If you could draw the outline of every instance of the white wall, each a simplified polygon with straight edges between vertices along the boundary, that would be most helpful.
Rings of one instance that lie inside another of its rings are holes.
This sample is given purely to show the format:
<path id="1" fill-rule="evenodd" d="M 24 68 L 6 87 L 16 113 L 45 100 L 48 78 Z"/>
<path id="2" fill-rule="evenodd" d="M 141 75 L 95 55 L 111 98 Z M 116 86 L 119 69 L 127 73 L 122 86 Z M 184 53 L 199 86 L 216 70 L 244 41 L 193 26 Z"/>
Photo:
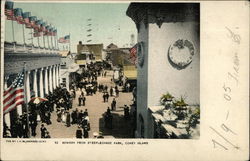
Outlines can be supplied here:
<path id="1" fill-rule="evenodd" d="M 200 67 L 199 41 L 198 32 L 194 29 L 198 26 L 193 22 L 179 22 L 177 23 L 163 23 L 160 29 L 156 24 L 149 24 L 149 38 L 148 59 L 150 60 L 148 63 L 148 105 L 158 105 L 161 95 L 169 91 L 172 95 L 177 97 L 186 96 L 186 102 L 189 104 L 199 104 L 199 93 Z M 192 63 L 184 69 L 180 70 L 176 69 L 172 67 L 168 60 L 168 49 L 170 45 L 174 43 L 177 39 L 186 39 L 193 42 L 195 48 L 195 52 Z"/>

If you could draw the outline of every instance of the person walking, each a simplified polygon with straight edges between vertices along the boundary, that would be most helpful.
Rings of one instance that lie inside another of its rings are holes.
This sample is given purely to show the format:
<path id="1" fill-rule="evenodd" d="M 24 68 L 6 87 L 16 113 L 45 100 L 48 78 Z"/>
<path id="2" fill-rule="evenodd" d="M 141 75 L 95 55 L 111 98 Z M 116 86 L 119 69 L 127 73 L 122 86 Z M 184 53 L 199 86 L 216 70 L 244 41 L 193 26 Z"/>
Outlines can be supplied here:
<path id="1" fill-rule="evenodd" d="M 70 115 L 69 111 L 67 111 L 66 119 L 66 123 L 67 127 L 70 127 L 71 126 Z"/>
<path id="2" fill-rule="evenodd" d="M 84 138 L 88 138 L 89 136 L 88 132 L 88 128 L 86 124 L 83 129 L 83 134 Z"/>
<path id="3" fill-rule="evenodd" d="M 110 87 L 110 96 L 114 95 L 113 94 L 113 89 L 114 88 Z"/>
<path id="4" fill-rule="evenodd" d="M 116 110 L 116 101 L 114 97 L 113 100 L 111 104 L 111 110 L 114 111 Z"/>
<path id="5" fill-rule="evenodd" d="M 45 138 L 45 135 L 47 130 L 45 126 L 43 125 L 45 124 L 42 124 L 40 129 L 41 133 L 41 138 Z"/>
<path id="6" fill-rule="evenodd" d="M 81 106 L 82 99 L 82 95 L 79 95 L 78 100 L 78 106 Z"/>
<path id="7" fill-rule="evenodd" d="M 82 126 L 78 126 L 78 129 L 76 131 L 76 138 L 82 138 L 83 134 L 81 127 Z"/>
<path id="8" fill-rule="evenodd" d="M 106 95 L 107 94 L 103 93 L 103 101 L 105 104 L 106 100 Z"/>
<path id="9" fill-rule="evenodd" d="M 36 136 L 36 132 L 37 122 L 36 120 L 32 120 L 31 123 L 31 130 L 32 136 L 36 137 L 34 136 Z"/>
<path id="10" fill-rule="evenodd" d="M 106 94 L 106 102 L 108 102 L 109 96 L 108 91 Z"/>
<path id="11" fill-rule="evenodd" d="M 119 97 L 119 89 L 117 87 L 115 90 L 116 93 L 116 97 Z"/>
<path id="12" fill-rule="evenodd" d="M 82 105 L 85 106 L 86 97 L 84 95 L 82 98 Z"/>

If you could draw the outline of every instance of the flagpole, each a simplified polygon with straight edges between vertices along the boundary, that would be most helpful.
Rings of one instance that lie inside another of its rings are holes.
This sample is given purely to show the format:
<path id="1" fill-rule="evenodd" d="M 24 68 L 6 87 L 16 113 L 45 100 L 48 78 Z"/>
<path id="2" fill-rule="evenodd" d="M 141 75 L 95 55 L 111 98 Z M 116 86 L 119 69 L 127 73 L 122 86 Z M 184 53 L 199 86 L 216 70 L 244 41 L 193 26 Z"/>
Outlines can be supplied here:
<path id="1" fill-rule="evenodd" d="M 59 50 L 58 37 L 56 33 L 56 39 L 57 49 Z"/>
<path id="2" fill-rule="evenodd" d="M 12 36 L 14 44 L 14 47 L 13 45 L 14 48 L 14 52 L 15 50 L 15 39 L 14 28 L 14 24 L 13 20 L 11 20 L 12 22 Z"/>
<path id="3" fill-rule="evenodd" d="M 56 38 L 56 34 L 52 33 L 54 34 L 54 39 L 55 47 L 55 51 L 57 49 Z"/>
<path id="4" fill-rule="evenodd" d="M 25 38 L 25 33 L 24 24 L 22 24 L 23 32 L 23 41 L 24 45 L 26 45 Z"/>
<path id="5" fill-rule="evenodd" d="M 45 51 L 45 44 L 44 33 L 42 33 L 43 43 L 43 47 Z"/>
<path id="6" fill-rule="evenodd" d="M 30 32 L 31 36 L 32 49 L 33 50 L 34 43 L 33 40 L 33 29 L 31 27 L 31 34 Z"/>
<path id="7" fill-rule="evenodd" d="M 46 35 L 47 39 L 48 47 L 49 50 L 50 48 L 48 35 Z"/>
<path id="8" fill-rule="evenodd" d="M 71 41 L 70 34 L 69 32 L 69 51 L 71 51 L 71 46 L 70 48 L 71 45 Z"/>
<path id="9" fill-rule="evenodd" d="M 25 96 L 24 99 L 25 97 L 24 102 L 26 103 L 24 103 L 26 107 L 26 111 L 27 115 L 26 114 L 27 120 L 28 134 L 27 133 L 29 139 L 30 137 L 30 133 L 29 118 L 29 113 L 28 106 L 27 95 L 26 90 L 27 92 L 26 82 L 27 78 L 26 77 L 26 62 L 24 62 L 24 92 Z"/>
<path id="10" fill-rule="evenodd" d="M 40 42 L 39 37 L 40 35 L 38 34 L 40 34 L 38 30 L 37 41 L 38 39 L 38 46 L 40 50 Z"/>
<path id="11" fill-rule="evenodd" d="M 51 49 L 53 49 L 53 44 L 52 35 L 51 38 Z"/>

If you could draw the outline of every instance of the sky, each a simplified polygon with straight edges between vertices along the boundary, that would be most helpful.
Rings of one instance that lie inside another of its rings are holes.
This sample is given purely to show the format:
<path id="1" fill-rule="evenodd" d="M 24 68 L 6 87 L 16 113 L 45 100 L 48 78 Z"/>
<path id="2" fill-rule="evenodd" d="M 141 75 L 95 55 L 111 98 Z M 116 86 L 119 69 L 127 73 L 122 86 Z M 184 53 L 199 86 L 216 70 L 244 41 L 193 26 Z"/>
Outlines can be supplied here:
<path id="1" fill-rule="evenodd" d="M 85 44 L 87 40 L 93 40 L 89 43 L 104 43 L 104 48 L 112 42 L 120 47 L 130 47 L 131 38 L 131 34 L 135 34 L 135 41 L 136 43 L 137 35 L 136 26 L 130 17 L 126 16 L 126 11 L 130 3 L 64 3 L 26 3 L 14 2 L 14 8 L 22 8 L 24 12 L 31 12 L 31 16 L 36 16 L 46 22 L 57 28 L 58 38 L 62 37 L 66 35 L 70 34 L 71 39 L 70 46 L 72 52 L 76 52 L 78 42 L 81 41 Z M 27 44 L 32 42 L 31 38 L 30 29 L 24 29 L 24 35 L 25 39 L 23 41 L 23 26 L 15 22 L 13 23 L 14 31 L 14 38 L 17 43 L 22 43 L 25 41 Z M 5 20 L 5 41 L 13 41 L 12 28 L 12 22 L 9 20 Z M 43 38 L 34 38 L 33 42 L 36 46 L 39 40 L 40 45 L 43 46 Z M 48 40 L 45 37 L 45 47 Z M 62 43 L 59 47 L 63 49 Z M 65 43 L 64 47 L 66 50 L 67 46 Z M 87 32 L 90 28 L 93 31 Z M 90 33 L 92 36 L 87 37 Z M 89 23 L 92 26 L 88 26 Z"/>

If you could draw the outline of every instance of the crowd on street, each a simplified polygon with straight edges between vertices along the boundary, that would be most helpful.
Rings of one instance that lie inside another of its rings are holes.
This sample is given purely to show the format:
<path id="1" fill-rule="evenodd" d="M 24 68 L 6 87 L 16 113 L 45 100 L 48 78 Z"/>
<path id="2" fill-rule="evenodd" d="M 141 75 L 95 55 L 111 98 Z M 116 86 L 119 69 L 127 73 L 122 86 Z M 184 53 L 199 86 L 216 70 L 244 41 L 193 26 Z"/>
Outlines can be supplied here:
<path id="1" fill-rule="evenodd" d="M 50 133 L 45 126 L 47 126 L 55 123 L 51 121 L 51 116 L 52 112 L 56 113 L 57 117 L 56 122 L 64 124 L 67 128 L 74 124 L 77 125 L 75 136 L 77 138 L 89 138 L 90 124 L 88 111 L 87 109 L 83 110 L 82 108 L 86 105 L 87 100 L 86 96 L 94 96 L 97 92 L 102 93 L 103 101 L 104 103 L 109 102 L 109 98 L 112 97 L 111 104 L 111 108 L 107 106 L 107 111 L 103 115 L 105 128 L 112 129 L 113 121 L 112 111 L 116 111 L 116 106 L 117 102 L 116 98 L 119 97 L 119 88 L 117 84 L 114 86 L 109 86 L 102 84 L 98 84 L 97 77 L 106 77 L 107 71 L 102 68 L 98 67 L 93 64 L 89 64 L 87 68 L 81 68 L 82 72 L 78 80 L 74 80 L 70 87 L 69 92 L 66 88 L 58 87 L 51 92 L 38 102 L 30 101 L 28 104 L 28 108 L 29 112 L 23 112 L 23 114 L 17 117 L 15 123 L 12 123 L 10 128 L 4 123 L 4 137 L 21 138 L 27 138 L 30 136 L 36 137 L 38 131 L 37 127 L 40 121 L 40 129 L 41 138 L 51 138 Z M 129 120 L 129 107 L 126 105 L 124 105 L 124 118 Z M 78 108 L 72 109 L 73 100 L 78 100 Z"/>

